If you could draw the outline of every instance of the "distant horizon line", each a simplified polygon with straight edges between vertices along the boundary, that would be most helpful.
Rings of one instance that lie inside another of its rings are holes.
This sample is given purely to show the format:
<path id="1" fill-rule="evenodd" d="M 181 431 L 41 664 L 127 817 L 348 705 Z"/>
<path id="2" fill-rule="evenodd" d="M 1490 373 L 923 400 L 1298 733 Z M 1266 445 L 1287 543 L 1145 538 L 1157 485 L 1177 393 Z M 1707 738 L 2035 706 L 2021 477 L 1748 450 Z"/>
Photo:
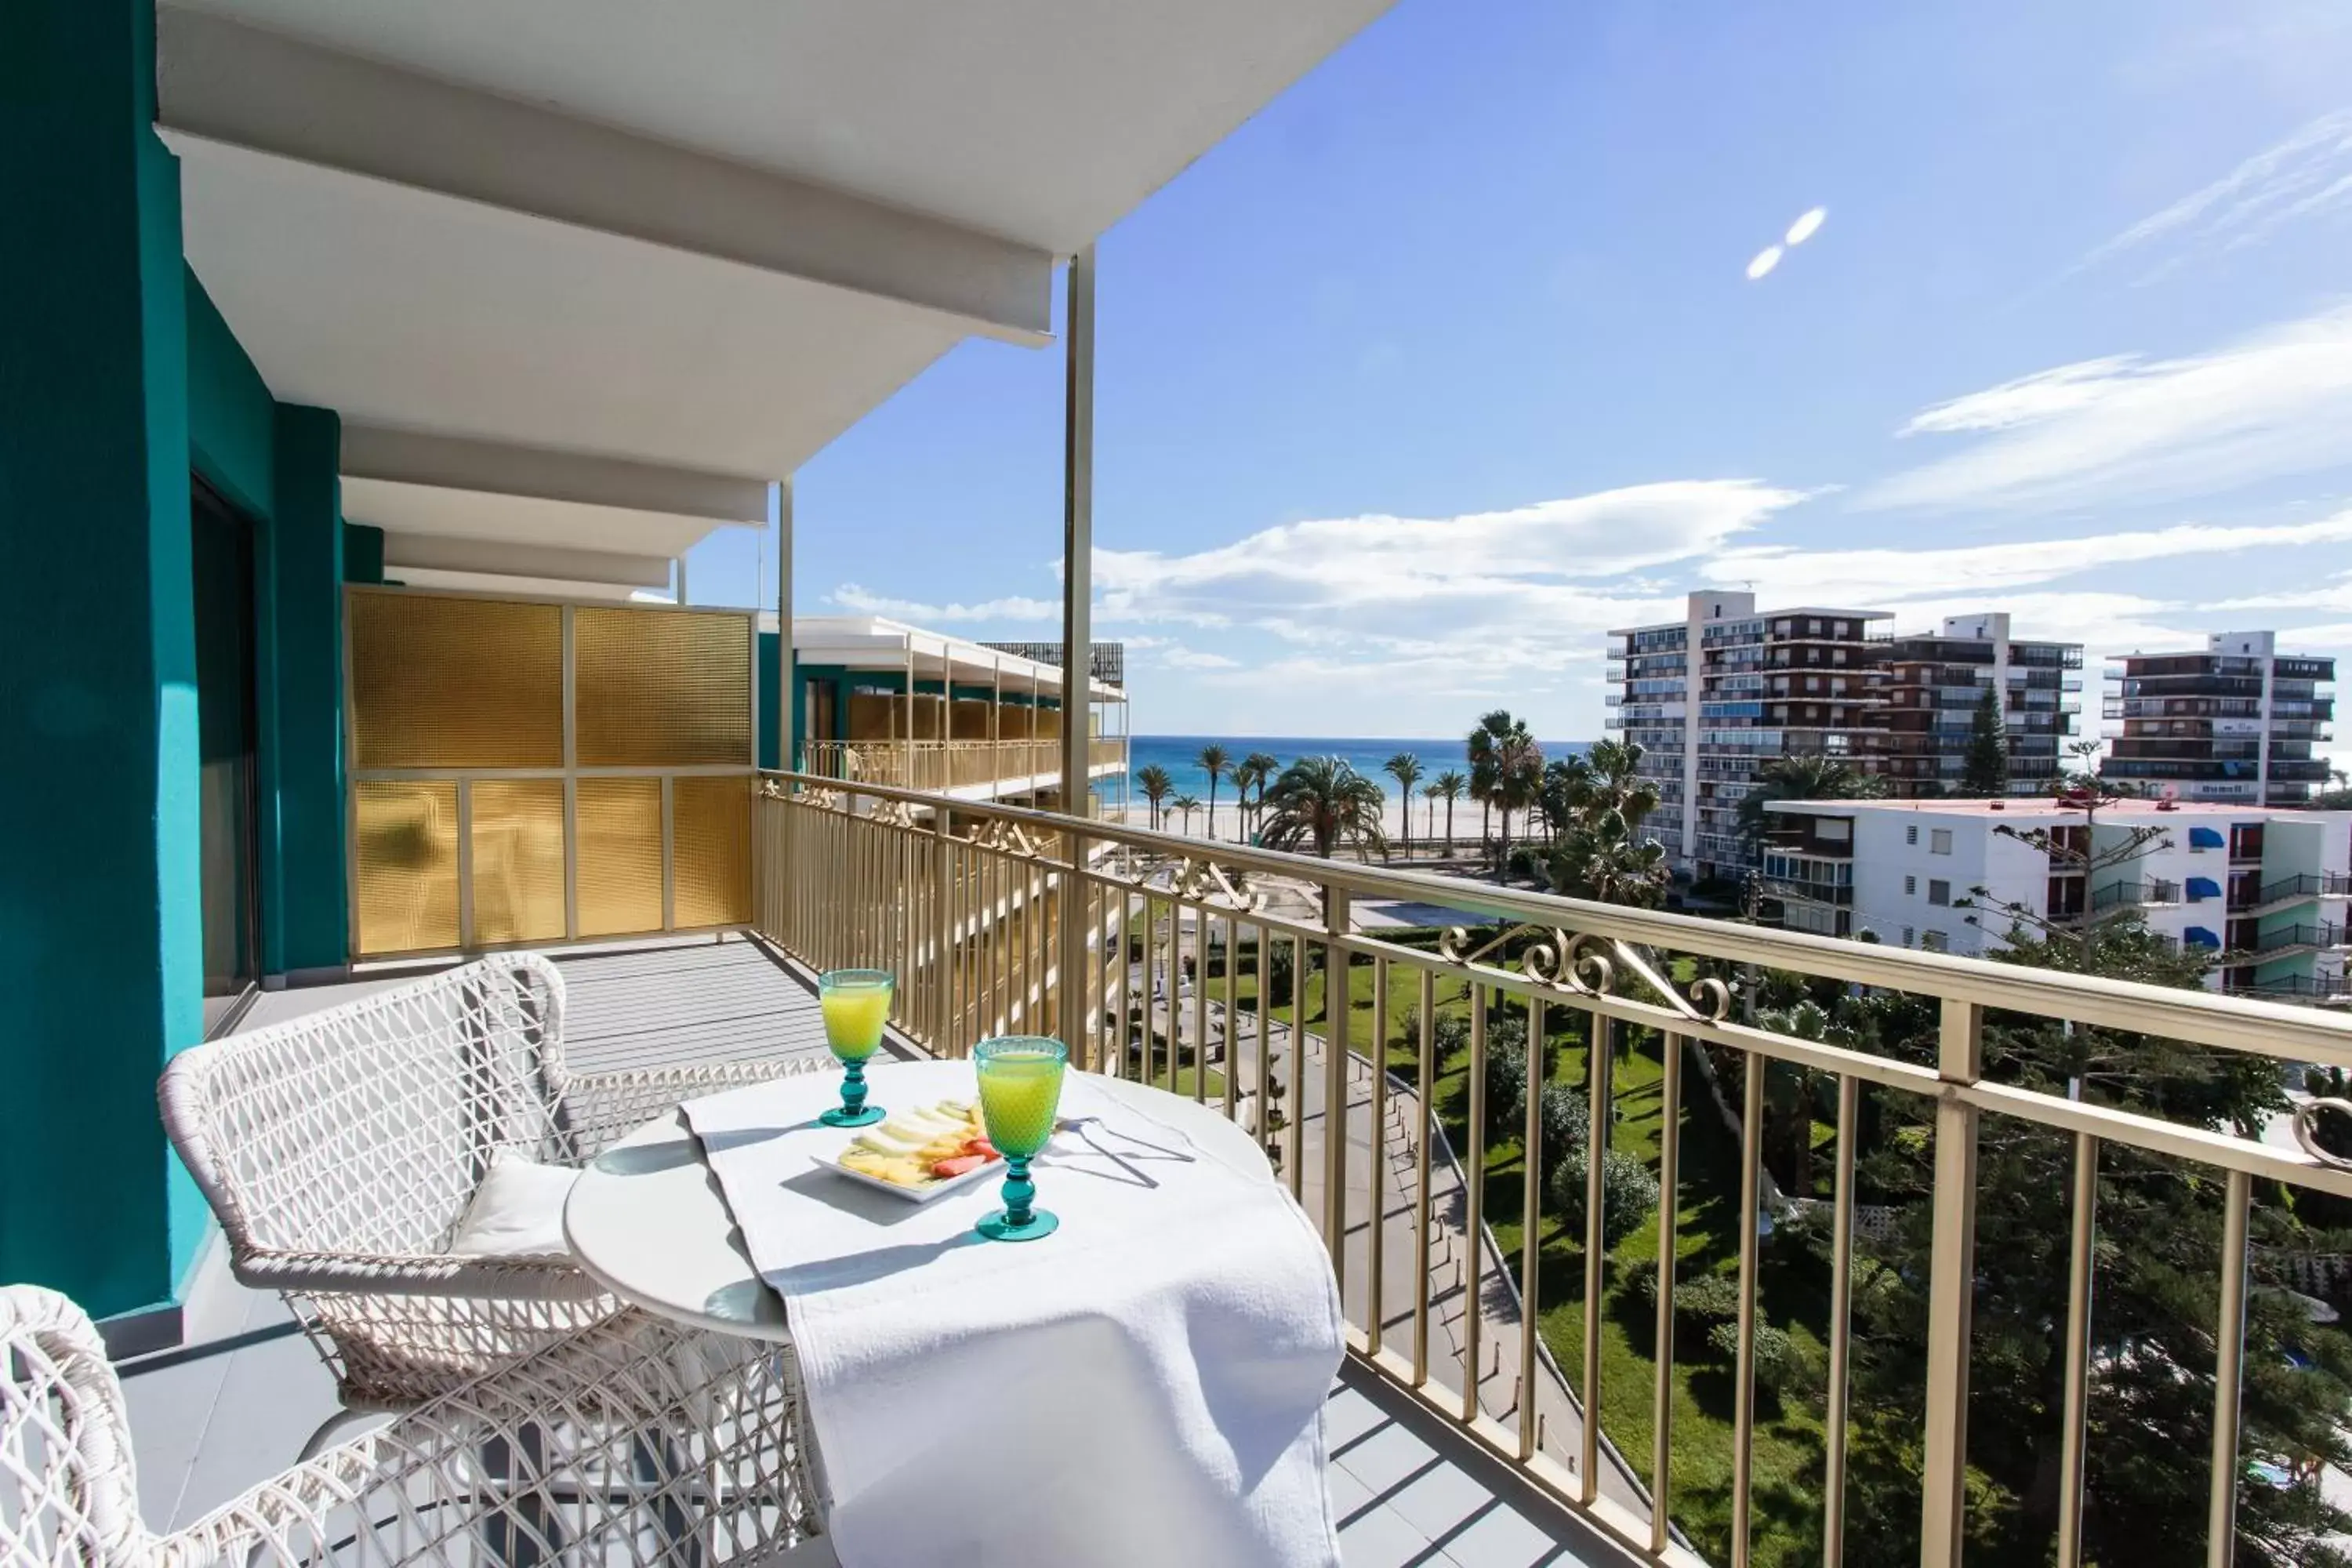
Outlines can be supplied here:
<path id="1" fill-rule="evenodd" d="M 1413 743 L 1467 743 L 1468 731 L 1456 735 L 1249 735 L 1223 732 L 1154 732 L 1132 731 L 1126 738 L 1135 740 L 1161 740 L 1227 742 L 1397 742 Z M 1592 743 L 1580 738 L 1553 737 L 1553 741 L 1568 741 L 1573 743 Z M 1538 744 L 1544 743 L 1545 738 L 1538 737 Z"/>

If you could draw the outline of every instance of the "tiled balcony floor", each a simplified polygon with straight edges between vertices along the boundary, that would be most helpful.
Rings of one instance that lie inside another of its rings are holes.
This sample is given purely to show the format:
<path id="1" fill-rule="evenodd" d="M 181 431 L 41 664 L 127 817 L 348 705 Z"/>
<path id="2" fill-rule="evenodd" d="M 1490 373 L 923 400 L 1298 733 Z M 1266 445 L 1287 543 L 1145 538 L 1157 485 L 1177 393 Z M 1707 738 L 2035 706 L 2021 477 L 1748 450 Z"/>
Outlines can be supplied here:
<path id="1" fill-rule="evenodd" d="M 291 1463 L 312 1430 L 334 1410 L 332 1383 L 277 1300 L 236 1286 L 215 1254 L 187 1303 L 191 1346 L 124 1367 L 144 1513 L 153 1528 L 190 1523 L 245 1487 Z M 1523 1568 L 1538 1563 L 1619 1564 L 1632 1562 L 1424 1409 L 1351 1363 L 1344 1369 L 1324 1415 L 1332 1458 L 1329 1484 L 1347 1568 L 1402 1567 Z M 815 1001 L 804 979 L 749 942 L 733 942 L 567 956 L 569 1057 L 581 1071 L 824 1050 Z M 248 1014 L 245 1026 L 257 1028 L 390 983 L 376 975 L 345 984 L 265 994 Z"/>

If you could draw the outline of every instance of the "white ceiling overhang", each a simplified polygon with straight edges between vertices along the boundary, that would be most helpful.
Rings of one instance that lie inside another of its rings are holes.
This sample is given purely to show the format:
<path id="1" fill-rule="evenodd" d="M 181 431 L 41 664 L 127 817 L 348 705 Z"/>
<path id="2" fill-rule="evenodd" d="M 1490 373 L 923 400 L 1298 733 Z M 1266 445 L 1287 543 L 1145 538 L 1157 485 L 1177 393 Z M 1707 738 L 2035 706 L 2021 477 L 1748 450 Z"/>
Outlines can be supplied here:
<path id="1" fill-rule="evenodd" d="M 482 574 L 598 584 L 681 551 L 712 526 L 764 520 L 766 484 L 792 472 L 949 348 L 971 335 L 1031 346 L 1048 341 L 1053 270 L 1383 9 L 1390 0 L 1192 0 L 1176 7 L 1045 0 L 940 5 L 927 0 L 194 0 L 163 5 L 158 17 L 159 129 L 181 159 L 186 255 L 277 397 L 335 408 L 344 417 L 347 514 L 441 544 L 400 546 L 417 571 L 462 572 L 457 540 L 498 544 Z"/>

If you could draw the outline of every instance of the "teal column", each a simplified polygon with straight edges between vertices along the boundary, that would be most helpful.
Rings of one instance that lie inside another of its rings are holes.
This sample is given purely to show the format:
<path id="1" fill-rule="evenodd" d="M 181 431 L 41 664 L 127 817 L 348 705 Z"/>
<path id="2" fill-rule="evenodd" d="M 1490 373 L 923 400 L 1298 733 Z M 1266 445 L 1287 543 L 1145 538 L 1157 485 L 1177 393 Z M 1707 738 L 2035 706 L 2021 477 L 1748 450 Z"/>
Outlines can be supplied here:
<path id="1" fill-rule="evenodd" d="M 339 484 L 340 420 L 331 410 L 280 404 L 276 410 L 275 514 L 268 541 L 275 640 L 275 791 L 264 803 L 263 837 L 278 842 L 277 920 L 283 947 L 272 969 L 289 974 L 341 968 L 348 962 L 343 740 L 342 616 L 346 563 Z"/>
<path id="2" fill-rule="evenodd" d="M 169 1055 L 196 1041 L 202 1022 L 197 758 L 184 281 L 176 163 L 153 134 L 153 13 L 149 0 L 25 0 L 0 10 L 0 182 L 11 208 L 0 242 L 0 559 L 16 591 L 0 626 L 1 710 L 12 766 L 0 772 L 0 817 L 15 828 L 0 865 L 0 991 L 9 1002 L 0 1037 L 0 1078 L 11 1107 L 0 1145 L 0 1279 L 35 1281 L 67 1291 L 94 1313 L 110 1314 L 168 1300 L 204 1229 L 201 1202 L 171 1160 L 155 1110 L 154 1080 Z"/>
<path id="3" fill-rule="evenodd" d="M 344 582 L 356 584 L 382 584 L 384 581 L 384 533 L 381 528 L 347 522 L 342 525 L 344 557 Z"/>
<path id="4" fill-rule="evenodd" d="M 791 687 L 784 666 L 781 635 L 760 630 L 756 635 L 761 694 L 757 758 L 760 768 L 773 770 L 784 765 L 777 761 L 782 752 L 780 736 L 786 731 L 785 715 L 790 712 L 792 722 L 791 733 L 798 734 L 799 712 L 797 700 L 788 703 L 785 697 Z"/>

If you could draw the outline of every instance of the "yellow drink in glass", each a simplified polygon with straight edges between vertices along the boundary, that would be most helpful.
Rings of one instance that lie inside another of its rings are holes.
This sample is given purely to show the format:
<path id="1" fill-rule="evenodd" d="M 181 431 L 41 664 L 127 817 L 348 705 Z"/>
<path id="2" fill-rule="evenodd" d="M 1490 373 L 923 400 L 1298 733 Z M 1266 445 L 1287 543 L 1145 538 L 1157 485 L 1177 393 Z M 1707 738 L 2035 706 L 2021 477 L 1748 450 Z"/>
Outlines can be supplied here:
<path id="1" fill-rule="evenodd" d="M 1007 1176 L 1002 1190 L 1005 1209 L 981 1221 L 976 1228 L 992 1240 L 1024 1241 L 1051 1234 L 1058 1226 L 1058 1216 L 1033 1206 L 1035 1189 L 1030 1175 L 1030 1160 L 1047 1144 L 1058 1121 L 1058 1103 L 1067 1062 L 1067 1047 L 1059 1041 L 1032 1037 L 1014 1037 L 984 1041 L 975 1051 L 979 1100 L 991 1142 L 1007 1161 Z"/>
<path id="2" fill-rule="evenodd" d="M 879 986 L 853 986 L 821 992 L 821 1009 L 829 1047 L 839 1060 L 862 1061 L 871 1057 L 879 1047 L 892 1001 L 892 988 L 887 981 Z"/>
<path id="3" fill-rule="evenodd" d="M 819 977 L 820 1006 L 829 1047 L 845 1067 L 841 1105 L 821 1114 L 820 1121 L 835 1127 L 862 1127 L 882 1121 L 886 1113 L 880 1107 L 867 1105 L 864 1065 L 880 1046 L 891 1004 L 894 983 L 889 972 L 872 970 L 828 971 Z"/>

